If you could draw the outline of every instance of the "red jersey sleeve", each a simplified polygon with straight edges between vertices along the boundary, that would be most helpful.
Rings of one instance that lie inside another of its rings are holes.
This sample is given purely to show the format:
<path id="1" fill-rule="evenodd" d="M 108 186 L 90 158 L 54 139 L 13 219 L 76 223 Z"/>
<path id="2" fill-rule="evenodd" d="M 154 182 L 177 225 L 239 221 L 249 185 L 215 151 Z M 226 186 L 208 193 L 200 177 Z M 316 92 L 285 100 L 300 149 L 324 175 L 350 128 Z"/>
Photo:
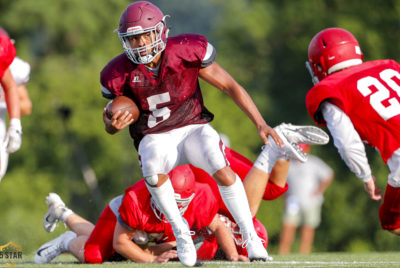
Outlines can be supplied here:
<path id="1" fill-rule="evenodd" d="M 148 211 L 150 207 L 150 194 L 147 189 L 143 180 L 141 180 L 134 185 L 127 188 L 124 195 L 119 211 L 118 221 L 125 227 L 129 229 L 137 229 L 144 230 L 147 223 L 149 219 L 148 215 Z"/>
<path id="2" fill-rule="evenodd" d="M 4 74 L 4 73 L 10 65 L 14 59 L 16 55 L 16 51 L 14 46 L 11 41 L 8 37 L 4 35 L 0 35 L 0 78 L 2 78 Z"/>

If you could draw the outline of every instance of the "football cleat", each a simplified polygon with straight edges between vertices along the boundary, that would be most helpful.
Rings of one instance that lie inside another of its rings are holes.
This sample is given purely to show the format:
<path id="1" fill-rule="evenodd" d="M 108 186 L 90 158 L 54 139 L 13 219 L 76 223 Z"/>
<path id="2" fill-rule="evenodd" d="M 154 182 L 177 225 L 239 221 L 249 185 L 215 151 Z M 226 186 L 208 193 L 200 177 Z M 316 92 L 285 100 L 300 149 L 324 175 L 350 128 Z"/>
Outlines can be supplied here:
<path id="1" fill-rule="evenodd" d="M 68 250 L 64 248 L 64 243 L 65 239 L 72 239 L 76 237 L 75 233 L 71 231 L 68 231 L 56 238 L 42 245 L 38 250 L 35 255 L 34 259 L 34 263 L 38 264 L 42 264 L 49 263 L 54 259 L 60 255 L 62 253 L 67 251 Z"/>
<path id="2" fill-rule="evenodd" d="M 308 156 L 297 144 L 303 143 L 313 145 L 323 145 L 329 143 L 329 135 L 322 130 L 316 127 L 312 126 L 298 126 L 290 124 L 283 123 L 278 126 L 274 128 L 275 130 L 284 142 L 283 154 L 290 159 L 294 159 L 303 162 L 307 161 Z"/>
<path id="3" fill-rule="evenodd" d="M 186 224 L 185 229 L 187 230 L 181 230 L 174 236 L 176 237 L 177 249 L 178 257 L 181 263 L 186 266 L 193 266 L 196 264 L 197 258 L 196 248 L 195 248 L 191 235 L 193 234 L 191 233 Z"/>
<path id="4" fill-rule="evenodd" d="M 261 239 L 256 235 L 250 235 L 250 237 L 243 243 L 242 247 L 246 247 L 248 253 L 248 257 L 250 261 L 271 261 L 274 259 L 273 258 L 269 256 L 267 251 L 264 247 Z"/>
<path id="5" fill-rule="evenodd" d="M 44 229 L 48 232 L 53 232 L 57 225 L 63 213 L 69 210 L 59 196 L 55 193 L 50 193 L 46 198 L 46 203 L 48 207 L 48 210 L 43 219 L 43 223 Z"/>
<path id="6" fill-rule="evenodd" d="M 291 143 L 298 144 L 303 143 L 311 145 L 326 145 L 329 141 L 329 136 L 326 132 L 319 128 L 314 126 L 299 126 L 290 124 L 282 123 L 273 129 L 280 131 L 286 138 Z"/>

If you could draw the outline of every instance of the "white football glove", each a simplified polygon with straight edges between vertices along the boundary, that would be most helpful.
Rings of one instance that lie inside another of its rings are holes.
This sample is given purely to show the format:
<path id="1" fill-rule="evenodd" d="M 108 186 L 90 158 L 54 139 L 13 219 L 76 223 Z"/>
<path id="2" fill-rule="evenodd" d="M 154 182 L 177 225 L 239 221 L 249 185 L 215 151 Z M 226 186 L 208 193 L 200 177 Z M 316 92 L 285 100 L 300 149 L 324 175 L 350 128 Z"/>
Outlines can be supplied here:
<path id="1" fill-rule="evenodd" d="M 20 149 L 22 141 L 22 128 L 20 119 L 14 118 L 12 118 L 9 123 L 8 128 L 5 139 L 6 147 L 6 151 L 9 153 L 13 153 Z"/>

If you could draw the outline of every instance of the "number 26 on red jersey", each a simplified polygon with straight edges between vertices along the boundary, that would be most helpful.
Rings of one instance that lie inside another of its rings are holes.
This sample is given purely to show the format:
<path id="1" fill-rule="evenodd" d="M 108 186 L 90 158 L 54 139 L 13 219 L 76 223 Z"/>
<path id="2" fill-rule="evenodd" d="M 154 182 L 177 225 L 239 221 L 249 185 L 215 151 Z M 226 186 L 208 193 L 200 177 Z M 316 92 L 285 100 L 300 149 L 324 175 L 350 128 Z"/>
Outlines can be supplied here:
<path id="1" fill-rule="evenodd" d="M 374 77 L 370 76 L 365 77 L 357 81 L 357 88 L 361 94 L 365 97 L 370 96 L 369 100 L 372 107 L 385 121 L 395 116 L 400 115 L 400 87 L 393 79 L 395 76 L 400 81 L 400 73 L 392 69 L 387 69 L 379 72 L 379 78 L 385 82 L 389 87 L 388 89 L 380 80 Z M 395 97 L 390 97 L 390 92 L 394 91 L 397 93 Z M 375 87 L 377 90 L 376 92 L 372 93 L 371 86 Z M 386 101 L 390 104 L 386 106 L 381 102 Z"/>

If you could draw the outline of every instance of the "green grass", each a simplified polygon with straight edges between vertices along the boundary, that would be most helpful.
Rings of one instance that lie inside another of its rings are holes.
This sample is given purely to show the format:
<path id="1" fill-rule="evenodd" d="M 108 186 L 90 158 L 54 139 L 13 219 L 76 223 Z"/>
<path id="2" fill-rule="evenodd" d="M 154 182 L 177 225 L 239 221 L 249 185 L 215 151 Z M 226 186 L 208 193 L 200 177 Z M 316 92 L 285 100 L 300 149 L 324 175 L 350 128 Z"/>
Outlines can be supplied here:
<path id="1" fill-rule="evenodd" d="M 308 255 L 293 254 L 284 256 L 274 255 L 274 261 L 263 263 L 238 263 L 219 261 L 206 262 L 202 263 L 202 267 L 227 267 L 231 268 L 238 267 L 400 267 L 400 253 L 396 252 L 371 252 L 367 253 L 315 253 Z M 33 264 L 33 254 L 31 255 L 23 255 L 23 259 L 15 264 L 14 268 L 23 267 L 53 267 L 68 268 L 66 267 L 81 268 L 110 267 L 122 268 L 129 267 L 184 267 L 178 262 L 172 262 L 164 264 L 138 264 L 129 262 L 109 263 L 98 265 L 78 264 L 73 256 L 67 254 L 63 254 L 50 264 L 42 265 L 37 265 Z M 0 260 L 0 267 L 8 267 L 5 260 Z"/>

